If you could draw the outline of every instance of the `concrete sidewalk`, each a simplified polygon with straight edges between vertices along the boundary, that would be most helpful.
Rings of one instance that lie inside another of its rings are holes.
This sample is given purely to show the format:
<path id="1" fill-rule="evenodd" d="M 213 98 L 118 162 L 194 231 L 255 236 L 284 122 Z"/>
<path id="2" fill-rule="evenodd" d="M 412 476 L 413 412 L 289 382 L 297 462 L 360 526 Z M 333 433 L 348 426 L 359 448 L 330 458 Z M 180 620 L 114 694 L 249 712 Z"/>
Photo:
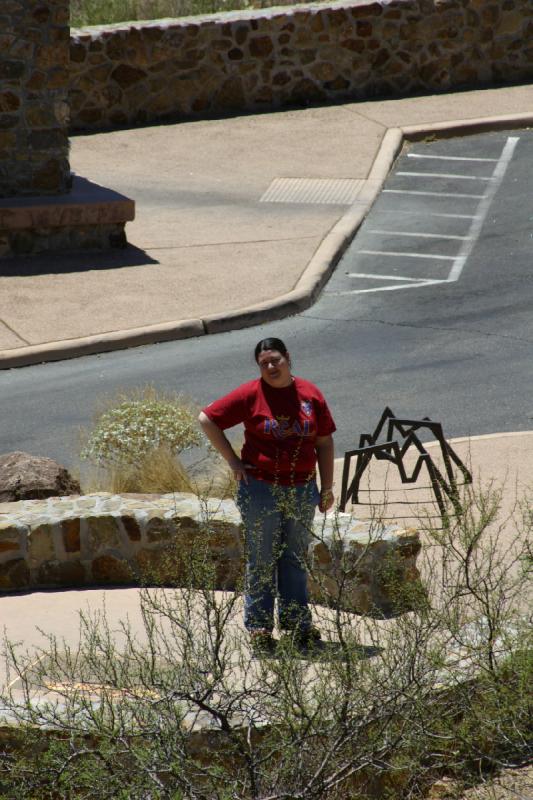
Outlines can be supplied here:
<path id="1" fill-rule="evenodd" d="M 519 526 L 523 501 L 527 498 L 531 503 L 533 495 L 533 430 L 507 433 L 496 433 L 448 440 L 455 453 L 471 473 L 473 492 L 498 493 L 502 490 L 499 502 L 501 528 L 499 538 L 506 542 L 511 542 Z M 375 519 L 377 513 L 384 522 L 394 522 L 405 527 L 420 527 L 421 519 L 438 527 L 442 524 L 439 511 L 432 491 L 428 473 L 424 468 L 415 484 L 403 484 L 396 469 L 390 462 L 373 460 L 366 471 L 360 485 L 359 504 L 355 505 L 348 504 L 346 510 L 353 513 L 360 519 Z M 438 442 L 426 444 L 427 449 L 442 475 L 446 478 L 446 471 Z M 344 458 L 335 461 L 335 494 L 340 500 Z M 419 455 L 413 448 L 405 457 L 406 472 L 411 475 Z M 349 481 L 353 479 L 356 462 L 352 460 Z M 462 483 L 461 472 L 455 468 L 458 484 Z"/>
<path id="2" fill-rule="evenodd" d="M 137 201 L 137 217 L 126 229 L 130 246 L 124 251 L 3 261 L 0 282 L 0 368 L 119 348 L 136 344 L 199 335 L 275 319 L 311 305 L 329 275 L 338 256 L 366 214 L 401 144 L 402 135 L 436 135 L 456 120 L 467 121 L 462 131 L 533 125 L 533 86 L 529 85 L 326 107 L 158 126 L 73 137 L 70 166 L 79 175 L 123 193 Z M 264 202 L 261 198 L 278 178 L 347 179 L 355 197 L 352 205 L 309 202 L 309 184 L 298 202 Z"/>

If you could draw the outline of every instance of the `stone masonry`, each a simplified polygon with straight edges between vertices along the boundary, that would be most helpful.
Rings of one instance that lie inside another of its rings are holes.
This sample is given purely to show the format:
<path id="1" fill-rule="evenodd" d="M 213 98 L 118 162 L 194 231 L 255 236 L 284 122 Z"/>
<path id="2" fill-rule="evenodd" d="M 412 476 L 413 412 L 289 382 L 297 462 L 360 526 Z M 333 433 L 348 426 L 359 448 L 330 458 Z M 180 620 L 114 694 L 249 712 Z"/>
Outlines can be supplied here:
<path id="1" fill-rule="evenodd" d="M 497 82 L 527 80 L 533 78 L 533 3 L 529 0 L 360 0 L 224 13 L 210 16 L 122 24 L 81 29 L 72 32 L 69 95 L 73 130 L 145 123 L 162 117 L 184 118 L 216 113 L 268 110 L 285 106 L 341 101 L 483 85 Z"/>
<path id="2" fill-rule="evenodd" d="M 130 199 L 78 177 L 72 177 L 68 157 L 69 108 L 68 104 L 70 31 L 69 26 L 70 0 L 0 0 L 0 259 L 52 251 L 98 250 L 126 246 L 125 222 L 134 218 L 134 203 Z"/>
<path id="3" fill-rule="evenodd" d="M 243 549 L 240 515 L 233 501 L 209 499 L 205 502 L 190 494 L 146 495 L 96 495 L 57 497 L 0 504 L 0 592 L 51 587 L 75 587 L 95 585 L 152 585 L 185 586 L 194 574 L 194 585 L 205 585 L 206 568 L 216 588 L 234 590 L 242 583 Z M 339 606 L 355 612 L 387 614 L 406 609 L 420 584 L 416 561 L 420 546 L 418 532 L 393 526 L 375 527 L 344 514 L 335 521 L 329 518 L 325 524 L 317 517 L 309 553 L 310 589 L 313 602 Z"/>
<path id="4" fill-rule="evenodd" d="M 3 0 L 0 4 L 0 197 L 27 195 L 53 195 L 65 193 L 69 190 L 70 172 L 68 157 L 68 113 L 67 97 L 69 78 L 69 0 Z"/>

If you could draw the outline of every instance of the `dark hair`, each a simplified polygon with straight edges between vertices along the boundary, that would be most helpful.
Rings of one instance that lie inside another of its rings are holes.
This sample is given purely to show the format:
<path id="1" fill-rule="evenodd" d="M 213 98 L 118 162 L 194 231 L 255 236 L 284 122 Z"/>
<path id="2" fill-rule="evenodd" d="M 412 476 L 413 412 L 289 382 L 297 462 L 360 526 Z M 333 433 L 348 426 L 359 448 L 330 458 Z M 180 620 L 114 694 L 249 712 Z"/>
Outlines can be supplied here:
<path id="1" fill-rule="evenodd" d="M 271 337 L 260 340 L 255 348 L 254 353 L 256 364 L 258 361 L 259 354 L 264 351 L 273 350 L 280 352 L 284 356 L 286 356 L 288 351 L 285 345 L 281 339 L 272 337 Z"/>

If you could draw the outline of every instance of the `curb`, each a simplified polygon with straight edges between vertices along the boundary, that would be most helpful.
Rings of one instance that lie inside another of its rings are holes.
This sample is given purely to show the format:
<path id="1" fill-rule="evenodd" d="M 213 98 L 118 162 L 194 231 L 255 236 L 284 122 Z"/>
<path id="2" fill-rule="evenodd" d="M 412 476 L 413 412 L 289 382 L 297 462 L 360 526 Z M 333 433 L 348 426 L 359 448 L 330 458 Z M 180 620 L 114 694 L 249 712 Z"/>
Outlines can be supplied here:
<path id="1" fill-rule="evenodd" d="M 0 351 L 0 369 L 12 368 L 100 353 L 153 343 L 199 336 L 205 333 L 203 322 L 199 319 L 191 319 L 182 321 L 163 323 L 145 327 L 99 334 L 93 336 L 55 342 L 21 348 L 14 350 Z"/>
<path id="2" fill-rule="evenodd" d="M 166 341 L 177 340 L 245 328 L 294 315 L 310 307 L 316 300 L 340 259 L 351 242 L 376 199 L 404 142 L 444 138 L 500 130 L 533 127 L 533 112 L 467 119 L 422 125 L 387 129 L 368 176 L 356 200 L 323 239 L 293 290 L 268 301 L 224 314 L 214 314 L 201 319 L 181 320 L 138 328 L 99 334 L 88 337 L 0 351 L 0 370 L 88 355 Z"/>

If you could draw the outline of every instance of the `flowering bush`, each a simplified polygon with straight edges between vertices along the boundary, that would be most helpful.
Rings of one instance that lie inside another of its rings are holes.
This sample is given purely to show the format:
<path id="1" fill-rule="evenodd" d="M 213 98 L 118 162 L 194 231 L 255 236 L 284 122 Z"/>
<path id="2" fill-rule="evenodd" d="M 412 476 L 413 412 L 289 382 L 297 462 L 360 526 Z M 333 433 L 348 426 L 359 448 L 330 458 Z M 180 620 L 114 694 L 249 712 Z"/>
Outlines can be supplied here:
<path id="1" fill-rule="evenodd" d="M 101 412 L 96 418 L 95 427 L 89 435 L 86 444 L 81 453 L 81 457 L 105 467 L 135 464 L 144 459 L 153 451 L 163 448 L 175 454 L 193 446 L 200 444 L 202 440 L 194 410 L 178 395 L 159 396 L 154 389 L 149 388 L 132 397 L 123 397 L 118 404 Z"/>

